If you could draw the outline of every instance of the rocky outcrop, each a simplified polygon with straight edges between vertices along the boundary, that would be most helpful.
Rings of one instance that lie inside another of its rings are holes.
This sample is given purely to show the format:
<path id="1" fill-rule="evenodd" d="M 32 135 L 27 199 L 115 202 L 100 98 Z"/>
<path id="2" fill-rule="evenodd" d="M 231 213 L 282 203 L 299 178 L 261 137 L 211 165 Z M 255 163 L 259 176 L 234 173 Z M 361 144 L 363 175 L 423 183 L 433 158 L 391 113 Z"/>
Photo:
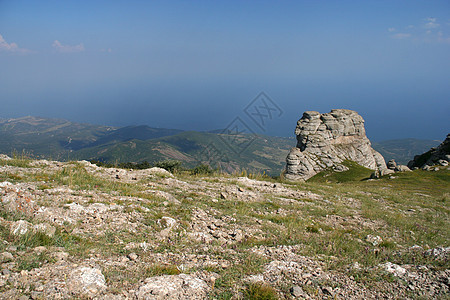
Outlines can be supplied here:
<path id="1" fill-rule="evenodd" d="M 408 163 L 408 167 L 411 169 L 416 168 L 421 168 L 426 170 L 435 165 L 448 166 L 450 161 L 450 134 L 448 134 L 445 140 L 436 148 L 432 148 L 428 151 L 420 155 L 416 155 L 413 160 Z"/>
<path id="2" fill-rule="evenodd" d="M 387 169 L 386 164 L 382 155 L 374 150 L 371 146 L 370 140 L 366 137 L 363 118 L 355 111 L 343 109 L 334 109 L 329 113 L 321 114 L 315 111 L 307 111 L 297 123 L 295 131 L 297 138 L 297 146 L 291 150 L 286 159 L 287 163 L 285 177 L 290 180 L 306 180 L 323 170 L 331 167 L 337 170 L 341 169 L 341 163 L 346 160 L 350 160 L 370 169 L 377 170 L 383 173 Z"/>

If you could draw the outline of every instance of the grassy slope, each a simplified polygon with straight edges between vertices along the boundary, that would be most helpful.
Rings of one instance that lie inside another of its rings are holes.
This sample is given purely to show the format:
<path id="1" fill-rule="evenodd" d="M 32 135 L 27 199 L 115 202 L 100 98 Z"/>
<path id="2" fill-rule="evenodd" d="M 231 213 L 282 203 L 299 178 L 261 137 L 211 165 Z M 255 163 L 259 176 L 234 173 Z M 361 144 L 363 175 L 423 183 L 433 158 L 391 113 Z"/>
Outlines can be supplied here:
<path id="1" fill-rule="evenodd" d="M 216 283 L 214 291 L 215 298 L 225 298 L 235 288 L 234 284 L 247 275 L 258 273 L 266 261 L 250 255 L 247 249 L 256 245 L 302 245 L 298 253 L 326 262 L 326 268 L 351 274 L 359 282 L 370 285 L 374 285 L 395 279 L 370 268 L 387 261 L 399 264 L 425 265 L 442 270 L 449 269 L 448 260 L 438 261 L 408 249 L 415 244 L 425 248 L 450 245 L 449 207 L 450 195 L 450 170 L 441 170 L 436 172 L 416 171 L 395 174 L 395 178 L 385 177 L 379 180 L 361 181 L 366 171 L 348 163 L 351 168 L 348 174 L 341 173 L 324 177 L 331 182 L 324 182 L 322 177 L 303 183 L 283 183 L 294 190 L 309 191 L 320 194 L 324 199 L 297 199 L 293 202 L 282 201 L 268 194 L 257 201 L 215 201 L 196 192 L 188 194 L 178 189 L 168 190 L 183 202 L 178 206 L 166 208 L 159 201 L 144 193 L 146 188 L 142 183 L 126 184 L 89 175 L 78 164 L 73 164 L 54 174 L 45 174 L 17 176 L 7 173 L 1 173 L 0 181 L 7 180 L 14 182 L 41 181 L 44 175 L 48 178 L 46 183 L 52 186 L 65 185 L 73 189 L 86 189 L 150 199 L 152 214 L 148 214 L 146 221 L 152 224 L 161 216 L 161 212 L 178 220 L 189 220 L 190 213 L 198 208 L 215 210 L 217 216 L 234 216 L 236 224 L 251 227 L 263 224 L 263 238 L 244 241 L 240 244 L 226 246 L 229 251 L 213 252 L 215 256 L 237 263 L 226 269 L 218 268 L 211 269 L 222 276 Z M 102 249 L 102 255 L 120 255 L 123 251 L 113 239 L 107 240 L 108 236 L 94 236 L 81 243 L 74 243 L 71 233 L 61 233 L 64 243 L 60 245 L 73 255 L 82 257 L 92 249 Z M 165 252 L 195 253 L 201 245 L 184 243 L 177 240 L 161 240 L 158 250 Z M 214 182 L 221 180 L 220 176 L 214 175 L 203 178 L 178 173 L 178 178 L 193 184 L 199 181 Z M 380 246 L 374 246 L 364 240 L 368 234 L 380 236 L 384 241 Z M 123 280 L 121 272 L 104 271 L 110 282 Z M 29 162 L 18 160 L 0 161 L 0 165 L 10 164 L 26 167 Z M 357 270 L 348 270 L 355 261 L 364 268 Z M 130 235 L 129 240 L 141 241 L 141 237 Z M 313 286 L 317 285 L 333 284 L 332 282 L 314 282 Z M 146 252 L 138 253 L 144 260 Z M 40 242 L 31 246 L 40 246 Z M 163 270 L 163 274 L 171 271 Z M 137 276 L 135 272 L 130 277 Z"/>
<path id="2" fill-rule="evenodd" d="M 368 179 L 373 172 L 373 170 L 364 167 L 352 161 L 344 161 L 342 164 L 349 168 L 349 170 L 342 172 L 336 172 L 331 168 L 323 171 L 317 174 L 308 180 L 308 182 L 329 183 L 337 183 L 357 181 Z"/>

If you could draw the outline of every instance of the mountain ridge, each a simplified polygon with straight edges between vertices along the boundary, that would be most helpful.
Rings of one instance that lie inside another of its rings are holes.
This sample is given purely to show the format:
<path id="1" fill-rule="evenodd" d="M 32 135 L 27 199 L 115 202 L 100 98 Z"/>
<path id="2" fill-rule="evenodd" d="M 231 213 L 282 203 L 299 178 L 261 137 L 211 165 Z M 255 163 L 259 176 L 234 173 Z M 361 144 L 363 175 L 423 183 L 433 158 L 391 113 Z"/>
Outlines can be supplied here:
<path id="1" fill-rule="evenodd" d="M 109 163 L 126 162 L 139 162 L 146 161 L 153 162 L 171 159 L 180 160 L 188 167 L 193 167 L 198 164 L 205 163 L 209 164 L 214 168 L 218 167 L 231 172 L 243 169 L 254 172 L 264 172 L 275 176 L 280 174 L 285 166 L 285 157 L 291 148 L 295 146 L 296 141 L 294 137 L 276 137 L 259 135 L 255 136 L 242 134 L 238 136 L 220 129 L 209 131 L 185 131 L 178 129 L 157 128 L 144 125 L 135 125 L 119 127 L 72 122 L 64 119 L 55 119 L 30 116 L 18 118 L 6 118 L 0 119 L 0 153 L 9 154 L 16 152 L 23 152 L 34 158 L 48 158 L 60 160 L 85 159 L 102 160 Z M 414 139 L 416 146 L 411 154 L 404 154 L 405 150 L 411 148 L 408 143 L 409 139 L 401 139 L 377 142 L 372 142 L 373 148 L 381 153 L 387 161 L 393 158 L 400 163 L 406 163 L 415 156 L 440 143 L 433 141 Z M 229 137 L 237 137 L 249 144 L 245 151 L 239 152 L 233 151 L 233 147 L 229 147 Z"/>

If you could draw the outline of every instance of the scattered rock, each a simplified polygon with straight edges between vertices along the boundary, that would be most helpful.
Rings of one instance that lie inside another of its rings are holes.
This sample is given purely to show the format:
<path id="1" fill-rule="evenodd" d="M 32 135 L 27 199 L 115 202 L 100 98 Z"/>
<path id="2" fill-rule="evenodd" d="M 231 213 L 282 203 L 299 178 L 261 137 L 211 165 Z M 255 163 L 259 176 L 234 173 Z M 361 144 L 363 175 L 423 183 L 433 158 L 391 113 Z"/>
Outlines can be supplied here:
<path id="1" fill-rule="evenodd" d="M 351 261 L 346 271 L 326 268 L 328 263 L 338 259 L 331 255 L 301 256 L 308 244 L 271 246 L 263 245 L 246 248 L 242 244 L 264 241 L 278 233 L 287 234 L 289 229 L 278 218 L 299 217 L 304 225 L 310 210 L 325 209 L 328 215 L 318 217 L 317 223 L 329 230 L 368 230 L 379 234 L 385 224 L 361 215 L 361 200 L 357 195 L 365 195 L 384 205 L 390 205 L 387 200 L 368 191 L 356 191 L 346 195 L 336 191 L 335 197 L 327 192 L 333 186 L 317 185 L 315 195 L 304 185 L 253 179 L 245 177 L 185 178 L 181 180 L 166 176 L 153 176 L 144 170 L 122 170 L 102 168 L 85 163 L 41 162 L 35 164 L 44 168 L 28 168 L 5 165 L 0 166 L 2 174 L 15 175 L 25 179 L 36 174 L 46 176 L 61 172 L 63 168 L 84 167 L 87 173 L 117 185 L 119 181 L 132 187 L 138 184 L 133 178 L 146 183 L 130 193 L 117 190 L 107 190 L 94 186 L 85 190 L 80 187 L 57 186 L 59 181 L 0 182 L 0 194 L 5 214 L 11 212 L 11 216 L 0 218 L 1 228 L 17 233 L 42 232 L 55 237 L 56 231 L 62 233 L 55 240 L 62 238 L 70 244 L 93 240 L 114 244 L 113 251 L 102 251 L 103 245 L 89 242 L 87 252 L 68 254 L 69 249 L 63 242 L 44 246 L 17 245 L 17 238 L 1 240 L 0 299 L 18 299 L 24 295 L 33 299 L 170 299 L 202 299 L 215 296 L 209 293 L 220 276 L 204 270 L 213 270 L 225 274 L 241 262 L 247 252 L 257 259 L 256 263 L 266 262 L 254 275 L 236 278 L 236 285 L 231 288 L 237 298 L 245 280 L 254 280 L 274 287 L 281 298 L 382 299 L 414 297 L 432 299 L 445 298 L 448 294 L 450 270 L 434 267 L 432 260 L 443 260 L 436 263 L 445 266 L 450 249 L 443 247 L 431 249 L 426 245 L 409 247 L 400 242 L 395 255 L 428 256 L 423 265 L 383 265 L 376 268 L 389 271 L 402 280 L 381 280 L 367 286 L 351 276 L 373 271 L 370 266 Z M 152 264 L 170 267 L 166 271 L 197 272 L 189 274 L 157 276 L 142 281 L 143 270 Z M 411 217 L 425 209 L 415 203 L 389 207 Z M 385 251 L 378 248 L 381 238 L 375 235 L 365 241 L 355 240 L 369 251 Z M 413 198 L 435 201 L 435 193 L 428 195 L 417 193 L 415 189 L 411 194 Z M 248 215 L 243 216 L 239 209 L 222 209 L 227 206 L 243 205 L 245 209 L 250 201 L 254 202 L 248 208 Z M 347 213 L 343 216 L 333 210 L 336 205 L 345 205 Z M 21 220 L 14 219 L 25 208 L 29 213 Z M 393 183 L 386 183 L 382 188 L 395 192 Z M 414 241 L 421 245 L 421 236 L 410 233 Z M 221 192 L 227 200 L 217 200 Z M 342 164 L 338 163 L 333 168 L 339 171 Z M 179 201 L 174 197 L 183 197 L 183 204 Z M 393 231 L 392 239 L 399 233 Z M 117 173 L 121 179 L 113 179 Z"/>
<path id="2" fill-rule="evenodd" d="M 136 293 L 137 299 L 207 299 L 207 294 L 210 289 L 206 282 L 200 279 L 192 277 L 191 275 L 183 274 L 177 275 L 166 275 L 148 278 L 145 280 L 145 284 L 140 287 Z"/>
<path id="3" fill-rule="evenodd" d="M 37 246 L 39 247 L 35 247 L 33 250 L 33 251 L 38 253 L 42 253 L 48 250 L 47 249 L 45 246 Z"/>
<path id="4" fill-rule="evenodd" d="M 428 256 L 432 256 L 437 259 L 444 260 L 448 260 L 450 252 L 450 247 L 435 247 L 437 248 L 430 249 L 425 252 L 425 255 Z"/>
<path id="5" fill-rule="evenodd" d="M 246 278 L 245 279 L 244 281 L 248 283 L 264 283 L 264 276 L 261 274 L 257 274 L 259 275 L 251 275 Z"/>

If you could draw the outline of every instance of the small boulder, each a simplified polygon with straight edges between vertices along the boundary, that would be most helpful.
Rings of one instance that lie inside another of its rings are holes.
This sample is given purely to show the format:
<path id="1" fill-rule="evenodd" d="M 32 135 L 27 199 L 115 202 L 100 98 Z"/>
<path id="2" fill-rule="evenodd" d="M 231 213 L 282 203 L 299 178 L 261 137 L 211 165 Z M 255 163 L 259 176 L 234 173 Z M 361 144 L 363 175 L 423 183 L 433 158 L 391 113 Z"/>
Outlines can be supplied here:
<path id="1" fill-rule="evenodd" d="M 448 260 L 448 259 L 450 255 L 450 247 L 435 247 L 437 248 L 430 249 L 425 252 L 425 256 L 431 256 L 435 258 L 435 259 Z"/>
<path id="2" fill-rule="evenodd" d="M 157 167 L 153 167 L 149 169 L 144 170 L 146 171 L 144 172 L 149 175 L 152 175 L 162 177 L 169 177 L 173 178 L 174 177 L 172 173 L 171 173 L 165 169 Z"/>
<path id="3" fill-rule="evenodd" d="M 395 171 L 390 169 L 386 169 L 381 171 L 381 176 L 389 175 L 395 173 Z"/>
<path id="4" fill-rule="evenodd" d="M 374 246 L 377 246 L 382 243 L 383 240 L 382 239 L 380 236 L 367 235 L 366 237 L 366 241 L 370 243 Z"/>
<path id="5" fill-rule="evenodd" d="M 178 275 L 166 275 L 147 278 L 144 285 L 141 286 L 136 293 L 137 299 L 207 299 L 207 294 L 210 289 L 206 282 L 202 280 L 186 274 L 180 274 Z"/>
<path id="6" fill-rule="evenodd" d="M 380 265 L 385 271 L 394 275 L 398 277 L 400 277 L 406 274 L 406 269 L 396 264 L 390 262 L 386 262 L 386 263 Z"/>
<path id="7" fill-rule="evenodd" d="M 349 168 L 343 165 L 339 164 L 333 167 L 334 171 L 339 172 L 344 172 L 349 170 Z"/>
<path id="8" fill-rule="evenodd" d="M 23 235 L 30 231 L 32 228 L 32 224 L 24 220 L 21 220 L 14 222 L 11 224 L 10 231 L 12 235 Z"/>
<path id="9" fill-rule="evenodd" d="M 398 165 L 395 167 L 395 171 L 398 172 L 404 172 L 411 171 L 410 168 L 409 168 L 405 165 Z"/>
<path id="10" fill-rule="evenodd" d="M 432 167 L 428 165 L 425 165 L 421 168 L 426 171 L 431 171 L 433 168 Z"/>
<path id="11" fill-rule="evenodd" d="M 8 262 L 14 260 L 14 258 L 12 254 L 8 252 L 4 252 L 0 254 L 0 262 L 3 263 Z"/>
<path id="12" fill-rule="evenodd" d="M 134 253 L 131 253 L 126 257 L 133 261 L 137 260 L 138 259 L 138 255 L 137 254 L 133 252 Z"/>
<path id="13" fill-rule="evenodd" d="M 301 287 L 296 285 L 297 286 L 293 286 L 290 290 L 291 295 L 295 297 L 296 298 L 304 299 L 309 297 L 304 291 Z"/>
<path id="14" fill-rule="evenodd" d="M 395 170 L 397 166 L 397 164 L 394 159 L 390 159 L 392 160 L 388 161 L 387 166 L 387 168 L 391 170 Z"/>
<path id="15" fill-rule="evenodd" d="M 442 159 L 438 161 L 439 165 L 444 166 L 448 166 L 449 165 L 448 161 Z"/>
<path id="16" fill-rule="evenodd" d="M 41 223 L 33 226 L 34 231 L 42 233 L 50 237 L 53 237 L 56 231 L 56 228 L 53 226 L 47 223 Z"/>
<path id="17" fill-rule="evenodd" d="M 92 297 L 96 295 L 107 288 L 106 283 L 105 277 L 99 269 L 87 267 L 79 267 L 71 272 L 68 279 L 67 284 L 68 287 L 71 292 L 76 295 L 83 295 L 88 297 Z"/>

